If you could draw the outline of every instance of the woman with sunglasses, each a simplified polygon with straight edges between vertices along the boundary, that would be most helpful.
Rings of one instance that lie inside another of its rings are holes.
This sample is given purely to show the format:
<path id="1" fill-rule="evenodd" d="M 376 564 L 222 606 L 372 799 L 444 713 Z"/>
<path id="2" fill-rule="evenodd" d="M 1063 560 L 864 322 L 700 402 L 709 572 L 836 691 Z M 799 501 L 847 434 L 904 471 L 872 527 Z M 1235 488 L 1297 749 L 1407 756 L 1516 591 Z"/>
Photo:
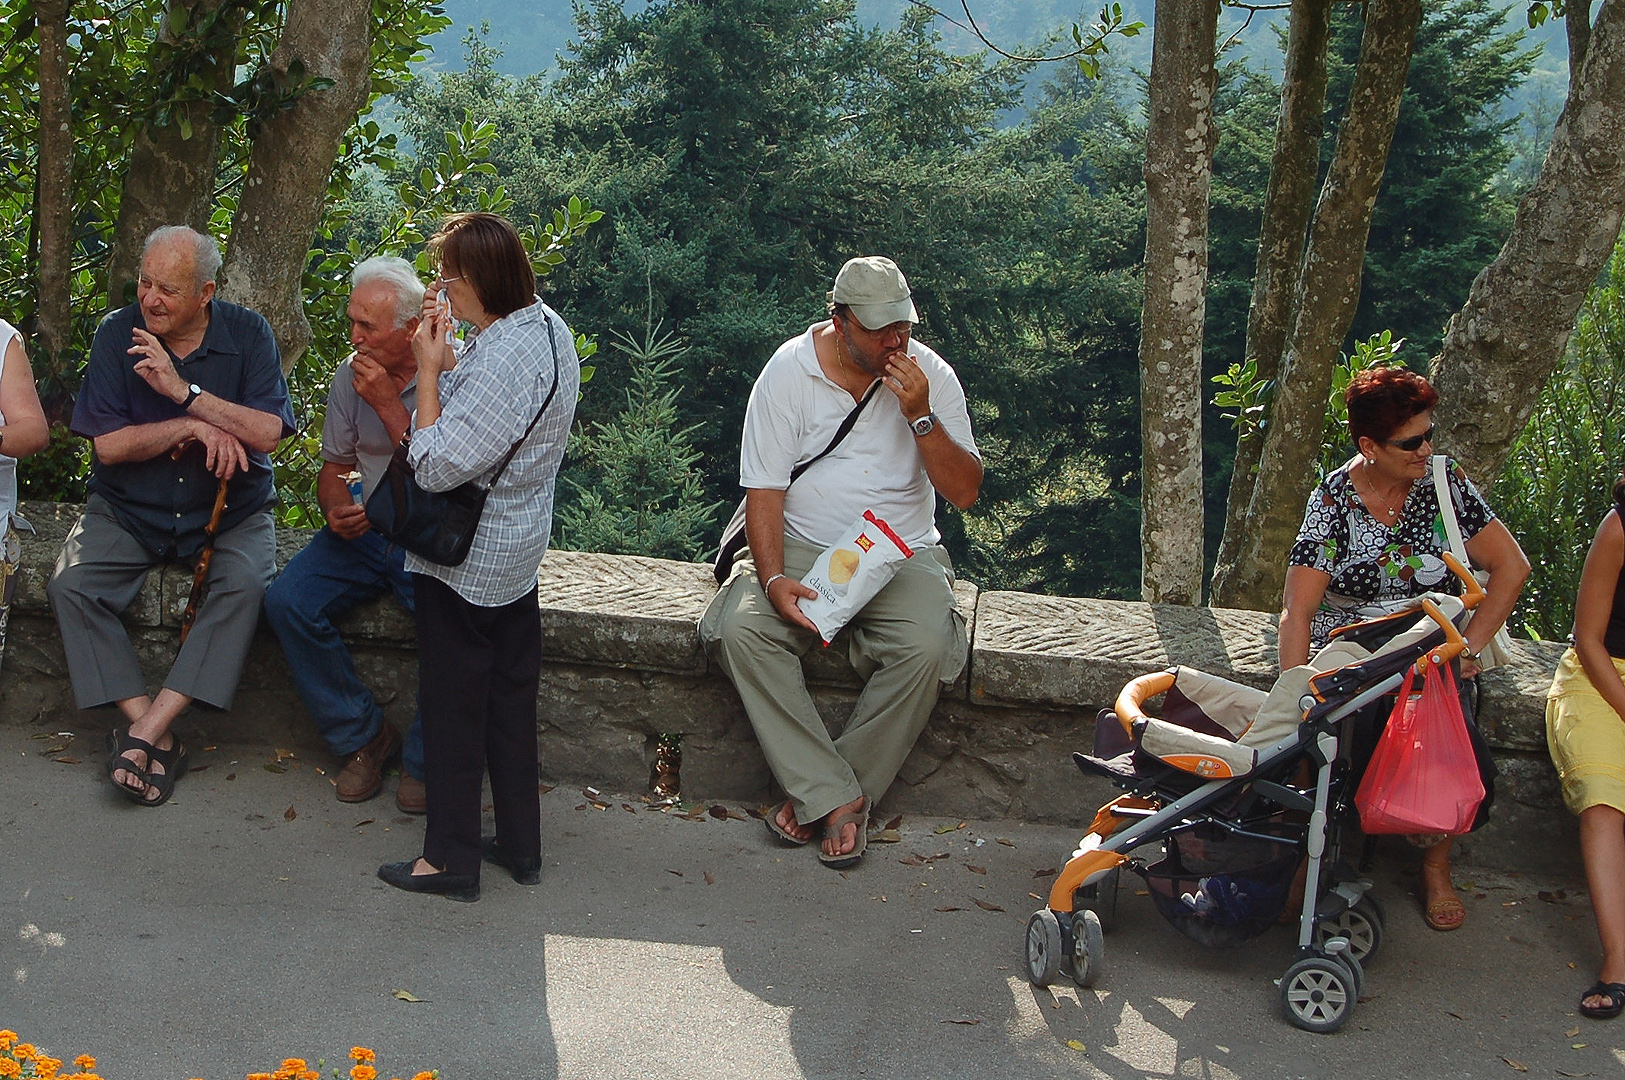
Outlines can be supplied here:
<path id="1" fill-rule="evenodd" d="M 1448 460 L 1446 493 L 1437 492 L 1432 467 L 1433 411 L 1440 399 L 1425 377 L 1401 368 L 1375 368 L 1357 374 L 1347 388 L 1348 426 L 1358 453 L 1328 475 L 1312 491 L 1287 570 L 1279 635 L 1281 670 L 1306 663 L 1338 627 L 1386 614 L 1428 591 L 1460 593 L 1460 583 L 1441 560 L 1447 547 L 1439 500 L 1450 497 L 1471 563 L 1488 574 L 1484 597 L 1465 634 L 1469 648 L 1460 668 L 1464 679 L 1478 673 L 1477 657 L 1509 615 L 1530 569 L 1520 546 L 1458 466 Z M 1422 865 L 1425 922 L 1434 930 L 1453 931 L 1465 921 L 1465 909 L 1452 884 L 1450 870 L 1451 837 L 1411 837 L 1425 852 Z M 1464 702 L 1487 791 L 1475 828 L 1487 820 L 1494 766 Z M 1366 760 L 1388 710 L 1379 702 L 1367 732 L 1357 726 L 1356 761 Z"/>

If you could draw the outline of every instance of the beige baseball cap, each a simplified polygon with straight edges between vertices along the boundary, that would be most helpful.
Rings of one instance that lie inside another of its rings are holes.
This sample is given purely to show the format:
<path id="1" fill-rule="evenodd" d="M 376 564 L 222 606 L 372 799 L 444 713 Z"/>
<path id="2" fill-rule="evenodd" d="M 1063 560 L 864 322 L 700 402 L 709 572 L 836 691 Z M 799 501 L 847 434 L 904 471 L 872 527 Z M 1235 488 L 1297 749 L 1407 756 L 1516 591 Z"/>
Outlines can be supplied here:
<path id="1" fill-rule="evenodd" d="M 831 302 L 846 305 L 860 324 L 871 331 L 902 321 L 919 322 L 918 315 L 911 298 L 911 291 L 903 274 L 892 260 L 879 256 L 856 257 L 845 263 L 835 278 L 834 287 L 827 295 Z"/>

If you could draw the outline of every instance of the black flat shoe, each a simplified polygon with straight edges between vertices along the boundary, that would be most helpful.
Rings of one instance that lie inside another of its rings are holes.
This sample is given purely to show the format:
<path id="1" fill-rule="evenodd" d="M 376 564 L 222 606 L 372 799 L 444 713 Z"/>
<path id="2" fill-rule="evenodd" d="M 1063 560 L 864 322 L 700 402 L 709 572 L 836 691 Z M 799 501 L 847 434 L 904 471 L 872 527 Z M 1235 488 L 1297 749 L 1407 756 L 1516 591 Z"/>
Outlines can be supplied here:
<path id="1" fill-rule="evenodd" d="M 417 875 L 412 874 L 416 859 L 385 864 L 376 871 L 378 878 L 388 884 L 408 892 L 441 894 L 450 899 L 462 902 L 474 902 L 480 898 L 480 886 L 478 876 L 441 871 L 433 874 Z"/>
<path id="2" fill-rule="evenodd" d="M 483 838 L 482 842 L 485 860 L 509 871 L 515 881 L 522 885 L 537 885 L 540 881 L 541 856 L 522 859 L 514 858 L 499 846 L 495 836 Z"/>
<path id="3" fill-rule="evenodd" d="M 1581 1003 L 1578 1008 L 1580 1014 L 1592 1019 L 1602 1020 L 1613 1019 L 1625 1011 L 1625 984 L 1617 983 L 1604 983 L 1600 980 L 1581 995 Z M 1601 997 L 1607 999 L 1608 1004 L 1604 1006 L 1589 1008 L 1584 1004 L 1584 1000 L 1590 997 Z"/>

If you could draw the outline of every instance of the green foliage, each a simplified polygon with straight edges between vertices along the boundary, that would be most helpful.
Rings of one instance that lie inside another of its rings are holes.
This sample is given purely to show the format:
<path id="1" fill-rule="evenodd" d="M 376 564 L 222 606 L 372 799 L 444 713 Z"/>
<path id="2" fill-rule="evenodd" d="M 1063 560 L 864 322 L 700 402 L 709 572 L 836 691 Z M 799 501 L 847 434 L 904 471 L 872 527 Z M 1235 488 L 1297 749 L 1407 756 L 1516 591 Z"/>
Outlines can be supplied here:
<path id="1" fill-rule="evenodd" d="M 1101 58 L 1108 50 L 1111 36 L 1115 34 L 1128 38 L 1137 37 L 1147 24 L 1140 21 L 1126 23 L 1121 4 L 1114 2 L 1102 8 L 1095 22 L 1089 26 L 1087 32 L 1079 24 L 1073 24 L 1071 32 L 1076 48 L 1076 55 L 1080 72 L 1090 79 L 1099 79 L 1101 72 Z"/>
<path id="2" fill-rule="evenodd" d="M 700 453 L 692 441 L 693 427 L 678 427 L 677 391 L 673 386 L 678 361 L 688 348 L 678 337 L 655 324 L 646 328 L 641 340 L 617 335 L 614 346 L 626 359 L 630 375 L 623 412 L 576 434 L 564 478 L 575 497 L 562 503 L 554 526 L 558 545 L 568 549 L 653 556 L 688 561 L 699 560 L 716 541 L 717 518 L 723 502 L 706 502 Z"/>
<path id="3" fill-rule="evenodd" d="M 1491 503 L 1529 557 L 1533 569 L 1511 621 L 1515 629 L 1546 639 L 1566 639 L 1572 627 L 1575 598 L 1590 539 L 1612 504 L 1611 486 L 1621 474 L 1625 443 L 1625 245 L 1623 241 L 1615 250 L 1601 280 L 1583 306 L 1564 361 L 1543 388 L 1532 415 L 1494 484 Z"/>

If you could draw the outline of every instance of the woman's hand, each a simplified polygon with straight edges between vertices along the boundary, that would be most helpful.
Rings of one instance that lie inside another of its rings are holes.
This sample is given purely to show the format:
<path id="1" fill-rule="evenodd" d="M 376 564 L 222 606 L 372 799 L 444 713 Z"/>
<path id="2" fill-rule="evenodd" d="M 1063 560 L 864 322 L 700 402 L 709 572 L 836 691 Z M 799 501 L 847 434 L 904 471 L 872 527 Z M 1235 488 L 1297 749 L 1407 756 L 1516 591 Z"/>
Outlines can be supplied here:
<path id="1" fill-rule="evenodd" d="M 411 339 L 411 346 L 418 369 L 420 386 L 427 378 L 431 380 L 454 367 L 456 362 L 455 352 L 446 340 L 452 321 L 433 293 L 426 293 L 420 313 L 418 325 Z"/>

